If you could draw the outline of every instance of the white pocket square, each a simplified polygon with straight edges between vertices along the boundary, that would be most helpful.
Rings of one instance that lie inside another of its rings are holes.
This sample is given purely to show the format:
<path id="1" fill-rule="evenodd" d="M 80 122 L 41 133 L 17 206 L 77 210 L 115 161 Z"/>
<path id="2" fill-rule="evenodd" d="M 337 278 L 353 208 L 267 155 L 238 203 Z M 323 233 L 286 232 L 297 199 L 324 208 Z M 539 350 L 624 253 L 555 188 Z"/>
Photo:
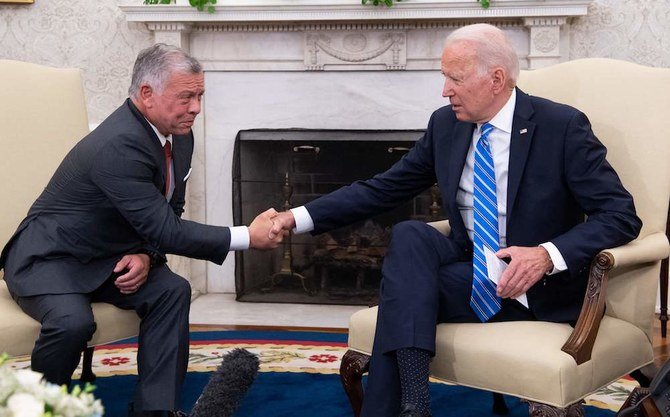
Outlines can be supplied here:
<path id="1" fill-rule="evenodd" d="M 192 172 L 192 168 L 189 168 L 189 170 L 185 177 L 184 177 L 183 181 L 186 181 L 190 176 Z"/>

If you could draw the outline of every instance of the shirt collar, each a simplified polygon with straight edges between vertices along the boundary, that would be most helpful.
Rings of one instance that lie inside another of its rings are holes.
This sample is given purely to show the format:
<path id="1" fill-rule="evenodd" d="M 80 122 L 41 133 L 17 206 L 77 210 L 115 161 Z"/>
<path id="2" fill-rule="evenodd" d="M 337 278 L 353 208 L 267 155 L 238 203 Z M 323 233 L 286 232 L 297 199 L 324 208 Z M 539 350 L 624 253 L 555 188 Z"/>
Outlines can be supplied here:
<path id="1" fill-rule="evenodd" d="M 507 133 L 511 133 L 515 106 L 516 102 L 516 87 L 503 107 L 488 123 L 492 125 L 496 128 Z M 481 129 L 481 124 L 478 124 L 478 129 Z"/>
<path id="2" fill-rule="evenodd" d="M 172 136 L 171 134 L 167 136 L 162 135 L 158 130 L 149 120 L 145 118 L 153 130 L 156 134 L 161 144 L 161 148 L 165 146 L 166 141 L 170 141 L 171 147 L 173 144 Z"/>

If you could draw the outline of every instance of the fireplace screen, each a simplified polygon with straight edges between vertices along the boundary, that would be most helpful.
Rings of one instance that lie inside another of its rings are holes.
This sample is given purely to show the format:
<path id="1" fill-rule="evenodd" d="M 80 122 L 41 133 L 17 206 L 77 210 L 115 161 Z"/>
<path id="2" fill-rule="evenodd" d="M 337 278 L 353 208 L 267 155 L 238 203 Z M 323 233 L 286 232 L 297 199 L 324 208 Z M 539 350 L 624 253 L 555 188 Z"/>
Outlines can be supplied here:
<path id="1" fill-rule="evenodd" d="M 272 206 L 279 211 L 302 205 L 353 181 L 365 179 L 385 170 L 402 157 L 413 145 L 423 132 L 418 130 L 405 131 L 259 130 L 247 130 L 239 133 L 236 141 L 233 168 L 234 224 L 249 224 L 257 214 Z M 236 253 L 236 284 L 237 300 L 244 301 L 367 305 L 376 298 L 381 275 L 381 266 L 392 225 L 407 218 L 430 221 L 442 218 L 440 196 L 435 186 L 394 210 L 364 221 L 316 236 L 308 234 L 291 235 L 278 250 L 266 252 L 252 250 Z"/>

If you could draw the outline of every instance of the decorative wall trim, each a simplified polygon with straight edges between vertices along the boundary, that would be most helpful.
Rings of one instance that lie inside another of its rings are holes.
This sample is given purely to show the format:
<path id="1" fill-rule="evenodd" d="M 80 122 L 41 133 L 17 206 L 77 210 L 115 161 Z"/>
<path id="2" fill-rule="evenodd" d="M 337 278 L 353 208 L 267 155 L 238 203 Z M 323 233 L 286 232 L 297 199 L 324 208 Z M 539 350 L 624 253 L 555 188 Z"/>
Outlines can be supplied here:
<path id="1" fill-rule="evenodd" d="M 349 32 L 329 32 L 325 33 L 313 32 L 305 33 L 304 61 L 306 70 L 312 71 L 324 69 L 326 65 L 336 66 L 338 70 L 347 69 L 361 70 L 361 65 L 372 66 L 376 69 L 397 70 L 406 69 L 406 32 L 369 32 L 351 31 Z"/>
<path id="2" fill-rule="evenodd" d="M 343 23 L 300 23 L 288 24 L 260 23 L 238 23 L 216 22 L 196 22 L 192 28 L 192 32 L 295 32 L 318 31 L 349 31 L 372 30 L 413 30 L 436 29 L 455 29 L 472 23 L 472 20 L 460 19 L 444 21 L 400 22 Z M 506 28 L 524 25 L 519 19 L 486 19 L 481 22 L 494 23 L 497 27 Z"/>
<path id="3" fill-rule="evenodd" d="M 589 0 L 496 0 L 494 8 L 484 9 L 474 0 L 407 0 L 391 8 L 381 7 L 362 7 L 359 0 L 295 0 L 288 5 L 280 0 L 233 0 L 222 2 L 216 6 L 216 13 L 201 13 L 188 6 L 168 5 L 142 5 L 139 0 L 120 0 L 120 7 L 127 15 L 128 20 L 144 22 L 153 21 L 228 22 L 281 22 L 387 20 L 417 20 L 502 18 L 532 16 L 586 16 Z"/>

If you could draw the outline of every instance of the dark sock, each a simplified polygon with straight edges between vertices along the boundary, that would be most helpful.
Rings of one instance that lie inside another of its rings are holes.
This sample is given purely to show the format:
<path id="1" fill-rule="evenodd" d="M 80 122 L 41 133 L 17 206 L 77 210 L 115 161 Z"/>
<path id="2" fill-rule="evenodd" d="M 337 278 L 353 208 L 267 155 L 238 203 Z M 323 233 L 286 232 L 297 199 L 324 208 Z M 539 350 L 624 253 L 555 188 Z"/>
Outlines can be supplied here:
<path id="1" fill-rule="evenodd" d="M 431 358 L 431 354 L 429 351 L 417 348 L 403 348 L 396 351 L 396 354 L 399 370 L 401 389 L 401 405 L 405 405 L 410 404 L 415 406 L 416 410 L 424 414 L 428 415 L 430 410 L 430 397 L 428 380 L 429 376 L 429 366 Z"/>

